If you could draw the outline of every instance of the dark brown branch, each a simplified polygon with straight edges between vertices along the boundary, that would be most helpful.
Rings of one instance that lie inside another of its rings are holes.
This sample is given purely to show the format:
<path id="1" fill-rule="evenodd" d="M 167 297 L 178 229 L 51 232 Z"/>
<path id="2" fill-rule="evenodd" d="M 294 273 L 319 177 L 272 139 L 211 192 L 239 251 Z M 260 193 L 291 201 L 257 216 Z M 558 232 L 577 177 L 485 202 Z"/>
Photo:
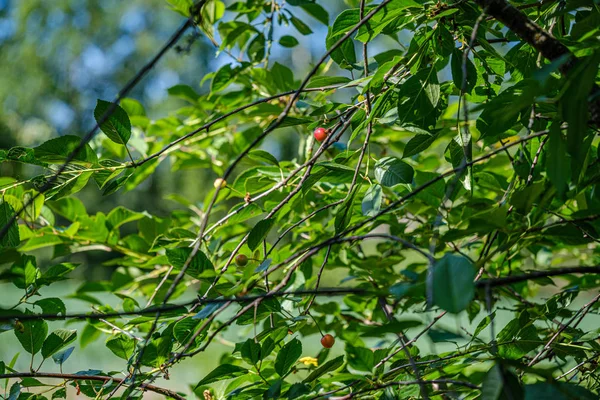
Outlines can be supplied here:
<path id="1" fill-rule="evenodd" d="M 491 15 L 527 43 L 542 54 L 542 56 L 551 61 L 557 60 L 562 57 L 567 57 L 567 60 L 559 68 L 562 74 L 566 74 L 575 66 L 577 59 L 569 50 L 565 45 L 529 18 L 522 11 L 503 0 L 474 0 L 478 5 L 486 10 L 487 14 Z M 594 96 L 600 92 L 600 88 L 596 84 L 592 90 L 592 94 L 594 98 L 589 104 L 590 120 L 595 125 L 600 126 L 600 96 Z"/>
<path id="2" fill-rule="evenodd" d="M 96 381 L 107 382 L 112 381 L 119 384 L 123 384 L 123 379 L 110 376 L 96 375 L 62 374 L 64 373 L 11 373 L 9 374 L 0 374 L 0 379 L 32 378 L 42 378 L 63 379 L 69 381 Z M 143 390 L 147 390 L 178 400 L 185 400 L 186 398 L 173 391 L 160 387 L 148 384 L 143 384 L 139 386 Z"/>
<path id="3" fill-rule="evenodd" d="M 171 304 L 160 307 L 152 307 L 136 311 L 124 312 L 100 313 L 81 313 L 61 315 L 57 314 L 24 314 L 0 315 L 0 321 L 9 321 L 18 319 L 20 321 L 44 319 L 45 320 L 95 319 L 103 319 L 137 315 L 155 314 L 158 311 L 164 312 L 194 305 L 199 306 L 210 304 L 222 304 L 230 302 L 241 304 L 252 302 L 258 299 L 288 296 L 337 296 L 349 294 L 379 294 L 361 289 L 351 288 L 325 288 L 320 290 L 279 291 L 250 296 L 227 298 L 206 299 L 194 300 L 186 303 L 178 304 Z"/>
<path id="4" fill-rule="evenodd" d="M 531 280 L 548 277 L 572 274 L 600 274 L 600 265 L 598 266 L 582 266 L 558 268 L 552 270 L 536 271 L 525 274 L 492 279 L 485 279 L 477 282 L 476 286 L 481 288 L 486 287 L 491 287 L 504 286 Z"/>

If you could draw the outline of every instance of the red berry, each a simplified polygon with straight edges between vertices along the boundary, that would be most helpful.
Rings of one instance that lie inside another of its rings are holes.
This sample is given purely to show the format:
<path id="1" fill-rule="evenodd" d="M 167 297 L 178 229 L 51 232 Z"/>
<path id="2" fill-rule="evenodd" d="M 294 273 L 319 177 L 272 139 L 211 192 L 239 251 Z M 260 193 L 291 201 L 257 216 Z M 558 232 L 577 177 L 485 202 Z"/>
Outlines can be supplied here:
<path id="1" fill-rule="evenodd" d="M 334 345 L 335 341 L 334 337 L 328 333 L 321 338 L 321 342 L 322 346 L 326 348 L 330 348 Z"/>
<path id="2" fill-rule="evenodd" d="M 315 139 L 319 142 L 321 142 L 326 139 L 327 136 L 329 131 L 326 129 L 322 127 L 321 127 L 314 129 L 314 135 Z"/>
<path id="3" fill-rule="evenodd" d="M 240 254 L 236 256 L 235 261 L 236 264 L 241 267 L 246 266 L 248 262 L 248 258 L 246 255 Z"/>

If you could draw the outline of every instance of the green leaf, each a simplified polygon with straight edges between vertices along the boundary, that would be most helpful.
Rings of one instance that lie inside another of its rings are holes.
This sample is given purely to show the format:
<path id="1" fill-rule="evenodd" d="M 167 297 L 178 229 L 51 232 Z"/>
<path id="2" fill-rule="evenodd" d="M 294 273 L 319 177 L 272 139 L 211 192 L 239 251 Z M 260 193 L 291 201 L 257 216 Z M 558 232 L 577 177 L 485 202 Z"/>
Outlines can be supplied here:
<path id="1" fill-rule="evenodd" d="M 124 334 L 120 334 L 110 339 L 106 342 L 106 347 L 114 354 L 118 357 L 127 360 L 131 357 L 135 348 L 135 343 L 133 339 Z"/>
<path id="2" fill-rule="evenodd" d="M 519 399 L 523 399 L 523 390 L 520 385 L 516 376 L 510 372 L 506 370 L 500 365 L 496 364 L 489 370 L 484 379 L 482 387 L 481 400 Z"/>
<path id="3" fill-rule="evenodd" d="M 114 105 L 114 110 L 107 118 L 107 112 L 113 108 L 113 103 L 105 101 L 99 99 L 94 112 L 94 116 L 102 131 L 114 142 L 118 144 L 126 145 L 131 137 L 131 125 L 129 117 L 123 108 L 118 105 Z M 102 119 L 104 122 L 101 123 Z"/>
<path id="4" fill-rule="evenodd" d="M 0 247 L 17 247 L 20 243 L 20 238 L 18 226 L 16 220 L 9 226 L 6 235 L 0 239 Z M 6 202 L 0 203 L 0 227 L 6 226 L 15 214 L 15 210 Z"/>
<path id="5" fill-rule="evenodd" d="M 560 129 L 560 122 L 553 122 L 550 128 L 545 166 L 547 175 L 549 179 L 557 190 L 558 195 L 562 197 L 568 188 L 568 183 L 570 175 L 570 164 L 567 153 L 566 145 Z"/>
<path id="6" fill-rule="evenodd" d="M 77 334 L 76 330 L 59 329 L 52 332 L 45 340 L 42 347 L 41 352 L 44 359 L 51 356 L 60 350 L 64 347 L 76 340 Z"/>
<path id="7" fill-rule="evenodd" d="M 302 343 L 298 339 L 294 338 L 286 344 L 282 348 L 277 355 L 274 366 L 276 371 L 279 376 L 284 377 L 290 369 L 295 363 L 298 359 L 302 353 Z"/>
<path id="8" fill-rule="evenodd" d="M 463 78 L 463 52 L 455 48 L 452 53 L 451 64 L 451 68 L 452 76 L 454 84 L 459 91 L 462 90 Z M 471 60 L 467 58 L 466 68 L 467 70 L 467 74 L 466 85 L 465 89 L 466 93 L 471 93 L 475 86 L 477 82 L 477 71 L 474 65 Z"/>
<path id="9" fill-rule="evenodd" d="M 291 20 L 290 20 L 294 27 L 303 35 L 308 35 L 312 33 L 312 31 L 309 26 L 304 23 L 304 22 L 297 18 L 292 16 Z"/>
<path id="10" fill-rule="evenodd" d="M 583 145 L 586 137 L 590 132 L 588 128 L 588 98 L 596 77 L 600 60 L 600 53 L 598 50 L 594 55 L 577 61 L 575 66 L 570 72 L 566 82 L 567 88 L 564 92 L 559 103 L 561 112 L 564 120 L 568 123 L 567 134 L 567 149 L 569 153 L 573 158 L 574 164 L 574 171 L 578 177 L 581 166 L 585 160 L 587 154 L 588 146 Z"/>
<path id="11" fill-rule="evenodd" d="M 317 379 L 327 373 L 339 369 L 344 363 L 344 357 L 343 355 L 333 359 L 322 365 L 310 373 L 308 377 L 304 379 L 304 383 L 309 383 Z"/>
<path id="12" fill-rule="evenodd" d="M 429 132 L 420 129 L 420 132 L 411 138 L 406 145 L 404 149 L 402 158 L 412 157 L 413 156 L 419 154 L 430 147 L 437 138 L 437 135 L 430 134 Z"/>
<path id="13" fill-rule="evenodd" d="M 248 153 L 248 157 L 256 161 L 263 162 L 269 164 L 276 165 L 274 166 L 279 166 L 279 163 L 277 159 L 272 155 L 266 151 L 258 149 L 257 150 L 253 150 Z"/>
<path id="14" fill-rule="evenodd" d="M 42 347 L 48 331 L 48 326 L 46 322 L 42 320 L 30 320 L 28 321 L 24 321 L 20 323 L 22 325 L 15 327 L 14 331 L 15 335 L 25 350 L 34 356 Z"/>
<path id="15" fill-rule="evenodd" d="M 306 87 L 309 88 L 319 88 L 329 86 L 338 85 L 342 85 L 351 82 L 350 78 L 338 76 L 316 76 L 311 78 Z"/>
<path id="16" fill-rule="evenodd" d="M 391 26 L 403 20 L 402 18 L 406 13 L 405 8 L 419 8 L 421 5 L 411 0 L 392 0 L 389 4 L 375 14 L 367 23 L 360 27 L 356 39 L 364 43 L 370 42 L 378 35 Z"/>
<path id="17" fill-rule="evenodd" d="M 323 7 L 316 3 L 305 3 L 301 5 L 303 10 L 326 26 L 329 25 L 329 15 L 327 11 Z"/>
<path id="18" fill-rule="evenodd" d="M 111 229 L 116 229 L 124 224 L 138 220 L 140 220 L 146 216 L 142 213 L 134 212 L 124 207 L 120 206 L 111 210 L 107 217 L 107 222 L 110 226 Z"/>
<path id="19" fill-rule="evenodd" d="M 211 383 L 222 380 L 229 379 L 243 375 L 249 372 L 247 369 L 237 366 L 229 364 L 221 364 L 202 379 L 196 386 L 196 388 Z"/>
<path id="20" fill-rule="evenodd" d="M 202 251 L 198 250 L 191 260 L 186 270 L 187 274 L 193 277 L 198 277 L 205 271 L 214 272 L 214 267 L 212 263 Z M 167 249 L 166 252 L 167 257 L 172 266 L 181 271 L 184 267 L 186 262 L 192 253 L 193 249 L 188 247 L 182 247 L 184 248 Z"/>
<path id="21" fill-rule="evenodd" d="M 374 184 L 368 188 L 362 201 L 362 214 L 365 216 L 373 216 L 377 214 L 380 210 L 383 196 L 382 195 L 382 189 L 380 185 Z"/>
<path id="22" fill-rule="evenodd" d="M 445 254 L 442 259 L 437 262 L 434 267 L 433 278 L 433 303 L 443 309 L 451 313 L 458 313 L 464 310 L 474 297 L 475 291 L 475 286 L 474 281 L 476 273 L 475 269 L 472 263 L 466 257 L 450 254 Z"/>
<path id="23" fill-rule="evenodd" d="M 558 382 L 541 382 L 525 386 L 524 391 L 525 393 L 524 400 L 536 400 L 540 399 L 563 400 L 596 400 L 598 396 L 580 385 Z"/>
<path id="24" fill-rule="evenodd" d="M 440 85 L 437 78 L 437 70 L 433 67 L 420 71 L 405 81 L 400 87 L 400 91 L 398 95 L 398 122 L 401 126 L 409 122 L 417 122 L 432 114 L 440 99 Z"/>
<path id="25" fill-rule="evenodd" d="M 279 43 L 279 44 L 283 46 L 283 47 L 292 48 L 298 45 L 299 44 L 298 40 L 294 37 L 289 35 L 285 35 L 280 38 Z"/>
<path id="26" fill-rule="evenodd" d="M 244 343 L 241 348 L 241 354 L 243 359 L 250 364 L 254 365 L 258 363 L 261 359 L 261 345 L 252 339 L 247 339 Z"/>
<path id="27" fill-rule="evenodd" d="M 67 135 L 46 141 L 34 149 L 35 157 L 41 161 L 54 164 L 61 164 L 65 162 L 76 149 L 82 145 L 80 137 L 72 135 Z M 89 144 L 84 144 L 78 152 L 73 158 L 73 162 L 79 164 L 90 165 L 98 163 L 98 157 Z"/>
<path id="28" fill-rule="evenodd" d="M 265 56 L 266 52 L 266 40 L 265 36 L 261 33 L 260 33 L 251 41 L 247 51 L 249 58 L 254 62 L 259 62 L 263 60 Z"/>
<path id="29" fill-rule="evenodd" d="M 265 239 L 273 225 L 275 221 L 272 219 L 265 219 L 258 222 L 249 233 L 248 241 L 247 243 L 250 250 L 254 251 L 261 243 Z"/>
<path id="30" fill-rule="evenodd" d="M 329 51 L 347 32 L 357 25 L 360 19 L 358 9 L 348 9 L 339 14 L 334 23 L 330 28 L 326 40 L 326 46 Z M 356 63 L 356 54 L 352 40 L 345 40 L 342 44 L 331 53 L 331 58 L 339 65 L 343 68 L 351 68 L 352 65 Z"/>
<path id="31" fill-rule="evenodd" d="M 382 186 L 391 187 L 400 184 L 408 184 L 412 183 L 414 172 L 413 168 L 411 166 L 395 157 L 384 157 L 377 161 L 375 165 L 375 177 Z"/>

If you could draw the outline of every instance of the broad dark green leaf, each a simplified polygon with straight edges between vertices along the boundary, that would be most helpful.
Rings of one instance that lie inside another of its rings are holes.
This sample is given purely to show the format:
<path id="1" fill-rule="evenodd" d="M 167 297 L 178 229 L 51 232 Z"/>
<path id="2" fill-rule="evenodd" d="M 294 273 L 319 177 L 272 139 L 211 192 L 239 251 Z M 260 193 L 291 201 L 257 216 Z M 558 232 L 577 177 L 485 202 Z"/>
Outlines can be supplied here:
<path id="1" fill-rule="evenodd" d="M 113 105 L 113 103 L 105 101 L 99 99 L 94 112 L 94 116 L 102 131 L 114 142 L 118 144 L 126 145 L 131 137 L 131 125 L 129 117 L 124 109 L 118 105 Z M 112 109 L 112 112 L 108 112 Z"/>
<path id="2" fill-rule="evenodd" d="M 72 162 L 88 165 L 98 164 L 98 157 L 92 148 L 87 144 L 82 143 L 82 138 L 72 135 L 66 135 L 46 141 L 34 149 L 35 157 L 40 160 L 47 163 L 61 164 L 72 158 Z M 72 156 L 76 150 L 78 150 L 76 154 Z"/>
<path id="3" fill-rule="evenodd" d="M 381 208 L 382 198 L 382 189 L 380 185 L 375 184 L 370 186 L 366 192 L 362 201 L 362 214 L 366 216 L 371 216 L 375 215 L 379 212 Z"/>
<path id="4" fill-rule="evenodd" d="M 275 221 L 272 219 L 265 219 L 258 222 L 252 229 L 249 234 L 247 243 L 249 248 L 253 251 L 259 246 L 266 237 L 274 224 Z"/>
<path id="5" fill-rule="evenodd" d="M 15 220 L 9 227 L 6 234 L 0 240 L 0 247 L 17 247 L 20 243 L 20 238 L 18 226 Z M 6 202 L 2 202 L 0 205 L 0 227 L 6 226 L 15 214 L 15 210 Z"/>
<path id="6" fill-rule="evenodd" d="M 135 348 L 135 343 L 133 339 L 128 336 L 124 334 L 119 334 L 114 337 L 109 339 L 106 343 L 106 347 L 115 355 L 120 358 L 127 360 L 131 357 Z"/>
<path id="7" fill-rule="evenodd" d="M 380 159 L 379 159 L 375 165 L 375 177 L 382 186 L 391 187 L 400 184 L 408 184 L 412 183 L 414 172 L 413 168 L 408 164 L 395 157 L 385 157 Z"/>
<path id="8" fill-rule="evenodd" d="M 280 38 L 279 43 L 279 44 L 283 46 L 283 47 L 292 48 L 298 45 L 299 44 L 298 40 L 294 37 L 289 35 L 285 35 Z"/>
<path id="9" fill-rule="evenodd" d="M 286 375 L 290 369 L 296 362 L 302 353 L 302 344 L 299 340 L 294 338 L 290 341 L 284 345 L 278 353 L 275 361 L 274 368 L 278 375 L 282 377 Z"/>
<path id="10" fill-rule="evenodd" d="M 49 334 L 45 340 L 41 349 L 41 353 L 44 358 L 48 358 L 69 344 L 76 340 L 77 335 L 77 331 L 75 330 L 58 329 Z"/>
<path id="11" fill-rule="evenodd" d="M 195 387 L 199 387 L 211 383 L 226 379 L 229 379 L 243 375 L 249 372 L 247 369 L 237 366 L 229 364 L 221 364 L 202 379 Z"/>
<path id="12" fill-rule="evenodd" d="M 465 257 L 451 254 L 446 254 L 435 264 L 433 274 L 433 303 L 443 309 L 451 313 L 458 313 L 464 310 L 474 297 L 475 287 L 474 281 L 476 273 L 475 268 L 471 262 Z"/>
<path id="13" fill-rule="evenodd" d="M 48 331 L 48 326 L 46 322 L 42 320 L 30 320 L 17 323 L 14 330 L 15 335 L 21 344 L 24 350 L 33 355 L 34 355 L 41 350 Z"/>
<path id="14" fill-rule="evenodd" d="M 304 382 L 309 383 L 319 378 L 329 372 L 335 371 L 341 367 L 344 363 L 344 357 L 343 355 L 330 360 L 316 369 L 310 373 L 308 377 L 304 379 Z"/>
<path id="15" fill-rule="evenodd" d="M 198 277 L 205 271 L 214 272 L 214 267 L 212 263 L 200 249 L 191 257 L 193 249 L 189 247 L 182 247 L 184 248 L 167 249 L 166 254 L 168 259 L 172 266 L 181 271 L 187 264 L 186 273 L 191 276 Z"/>

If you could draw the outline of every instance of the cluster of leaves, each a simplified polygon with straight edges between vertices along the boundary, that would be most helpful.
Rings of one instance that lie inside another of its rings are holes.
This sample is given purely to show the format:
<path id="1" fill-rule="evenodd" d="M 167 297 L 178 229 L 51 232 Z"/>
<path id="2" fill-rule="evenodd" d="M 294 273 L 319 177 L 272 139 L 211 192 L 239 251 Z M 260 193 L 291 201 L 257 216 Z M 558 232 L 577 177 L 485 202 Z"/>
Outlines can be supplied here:
<path id="1" fill-rule="evenodd" d="M 148 385 L 181 360 L 203 354 L 223 334 L 235 342 L 213 370 L 189 388 L 204 399 L 371 397 L 377 398 L 590 399 L 598 397 L 598 331 L 580 325 L 597 315 L 599 295 L 580 308 L 572 304 L 600 288 L 598 242 L 600 234 L 599 153 L 588 107 L 597 97 L 600 10 L 593 0 L 522 5 L 521 12 L 568 46 L 572 54 L 549 61 L 471 1 L 388 0 L 375 4 L 361 0 L 331 19 L 325 8 L 312 0 L 207 2 L 197 15 L 190 15 L 191 0 L 170 0 L 173 9 L 192 19 L 232 61 L 204 78 L 211 82 L 208 94 L 180 84 L 168 91 L 188 104 L 168 117 L 152 121 L 139 102 L 127 98 L 107 116 L 111 103 L 99 101 L 94 114 L 103 133 L 89 145 L 76 136 L 62 136 L 31 148 L 0 149 L 0 162 L 30 164 L 31 178 L 0 177 L 1 279 L 24 291 L 13 307 L 0 312 L 3 335 L 14 334 L 31 360 L 29 374 L 14 370 L 19 357 L 3 350 L 0 376 L 20 379 L 7 387 L 6 399 L 46 398 L 23 388 L 50 386 L 53 398 L 65 398 L 67 381 L 81 394 L 109 398 L 124 386 L 123 398 L 141 398 L 143 388 L 178 398 L 182 395 Z M 174 192 L 181 208 L 166 216 L 120 206 L 107 213 L 90 214 L 76 194 L 90 183 L 105 197 L 136 188 L 167 161 L 173 170 L 210 169 L 219 180 L 208 186 L 204 203 L 196 204 Z M 72 261 L 72 254 L 102 250 L 115 254 L 105 265 L 113 271 L 111 280 L 83 283 L 70 297 L 89 304 L 95 313 L 73 314 L 60 298 L 44 297 L 45 287 L 66 279 L 79 266 Z M 101 368 L 62 376 L 63 385 L 42 383 L 44 360 L 52 357 L 61 369 L 69 356 L 95 340 L 105 340 L 107 350 L 123 360 L 124 380 Z M 327 26 L 326 54 L 303 80 L 288 66 L 268 60 L 274 46 L 298 47 L 297 34 L 320 40 L 311 27 L 315 22 Z M 283 132 L 297 135 L 300 145 L 294 159 L 279 159 L 259 147 L 265 137 Z M 69 347 L 79 332 L 60 328 L 49 334 L 46 320 L 87 320 L 80 334 L 80 348 Z M 435 328 L 439 321 L 461 312 L 476 329 Z M 307 344 L 326 332 L 336 337 L 333 354 L 328 348 L 310 354 Z M 428 353 L 419 338 L 455 344 L 453 350 L 442 354 Z M 315 127 L 327 127 L 329 136 L 319 145 L 310 134 Z M 497 326 L 496 315 L 502 311 L 513 315 L 505 326 Z M 191 291 L 199 297 L 184 304 L 175 300 Z M 432 319 L 401 317 L 409 312 L 436 316 Z M 274 44 L 274 30 L 292 29 Z M 108 304 L 93 293 L 110 293 L 113 300 Z"/>

